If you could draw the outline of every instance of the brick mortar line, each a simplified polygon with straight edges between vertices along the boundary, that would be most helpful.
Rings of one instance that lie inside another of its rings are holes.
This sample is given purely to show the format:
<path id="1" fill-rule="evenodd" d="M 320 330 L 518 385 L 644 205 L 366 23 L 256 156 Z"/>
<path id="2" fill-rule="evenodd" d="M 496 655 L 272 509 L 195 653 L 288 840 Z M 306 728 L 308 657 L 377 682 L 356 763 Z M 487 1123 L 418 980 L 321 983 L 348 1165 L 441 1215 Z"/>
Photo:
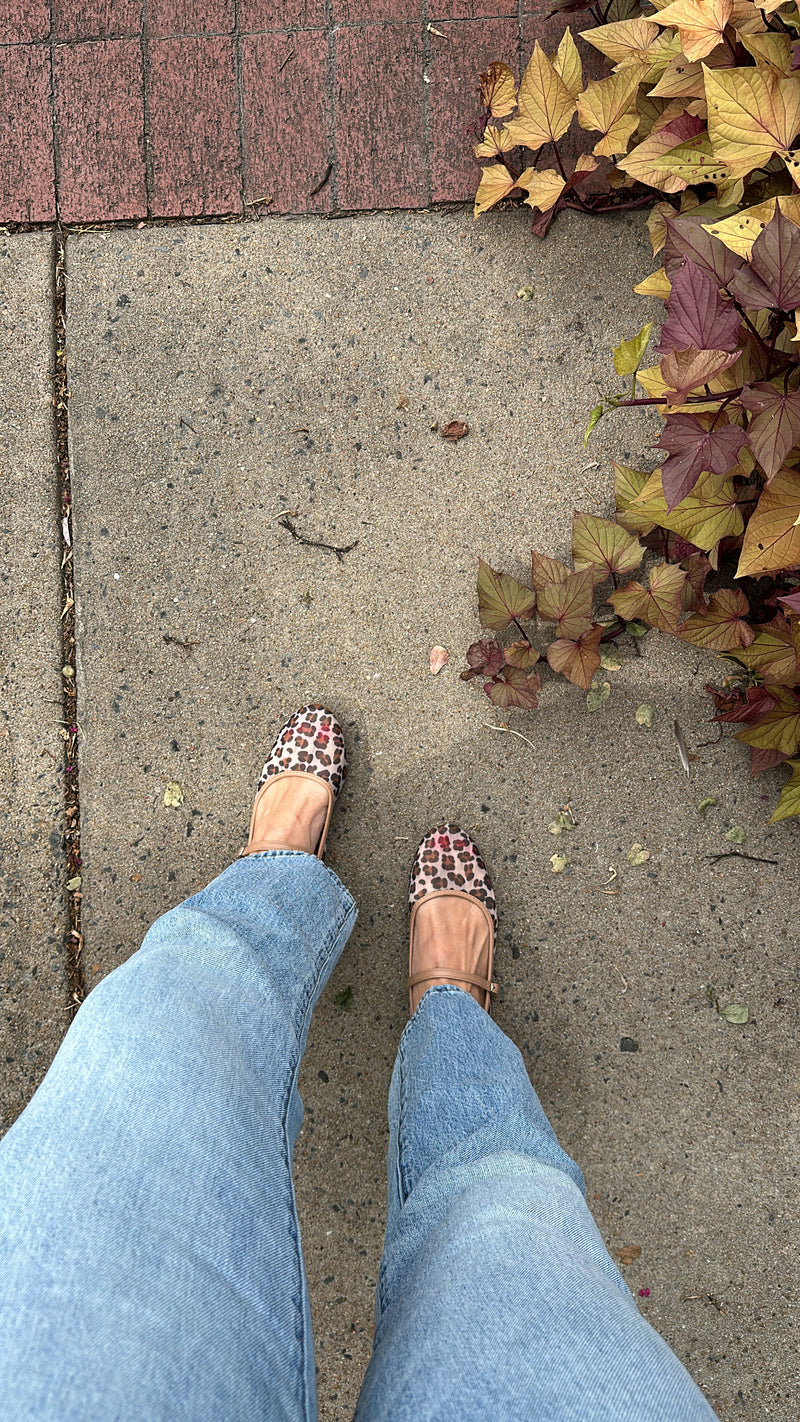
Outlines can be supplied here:
<path id="1" fill-rule="evenodd" d="M 147 26 L 145 0 L 141 0 L 141 28 L 139 36 L 142 62 L 143 150 L 144 175 L 146 192 L 147 213 L 148 219 L 152 212 L 153 178 L 153 163 L 150 118 L 149 91 L 149 35 Z"/>
<path id="2" fill-rule="evenodd" d="M 67 904 L 67 925 L 65 947 L 70 1017 L 74 1016 L 85 996 L 85 972 L 83 959 L 82 910 L 82 885 L 69 886 L 75 878 L 82 878 L 79 769 L 79 729 L 77 699 L 72 491 L 69 443 L 69 397 L 66 352 L 67 295 L 66 290 L 66 231 L 59 225 L 56 229 L 53 268 L 53 328 L 54 332 L 53 401 L 60 500 L 58 511 L 61 532 L 62 652 L 62 690 L 64 745 L 64 843 L 67 873 L 65 888 Z"/>
<path id="3" fill-rule="evenodd" d="M 406 20 L 380 19 L 356 21 L 332 21 L 316 25 L 270 26 L 263 29 L 190 32 L 178 32 L 160 35 L 148 32 L 147 37 L 150 43 L 166 40 L 197 39 L 213 39 L 220 38 L 234 40 L 238 34 L 240 39 L 267 34 L 319 33 L 324 31 L 344 29 L 355 30 L 378 26 L 407 27 L 424 23 L 421 18 Z M 0 50 L 13 49 L 25 46 L 35 47 L 62 48 L 76 47 L 85 44 L 109 43 L 142 39 L 144 24 L 138 31 L 105 35 L 83 36 L 73 39 L 61 40 L 53 36 L 22 41 L 0 42 Z M 450 24 L 472 24 L 514 18 L 508 15 L 487 14 L 478 16 L 453 18 L 448 16 L 435 16 L 435 22 Z M 524 12 L 524 6 L 520 5 L 519 9 L 523 14 L 532 12 Z"/>
<path id="4" fill-rule="evenodd" d="M 336 126 L 336 53 L 335 33 L 338 27 L 333 23 L 332 0 L 325 0 L 325 16 L 326 20 L 325 31 L 327 36 L 328 52 L 327 78 L 328 98 L 328 139 L 329 145 L 328 160 L 332 165 L 330 181 L 330 192 L 333 212 L 338 209 L 339 178 L 338 161 L 338 148 Z"/>
<path id="5" fill-rule="evenodd" d="M 239 149 L 240 194 L 242 211 L 246 213 L 247 163 L 245 119 L 241 37 L 239 0 L 234 0 L 234 25 L 233 36 L 236 92 L 237 96 L 237 114 Z"/>
<path id="6" fill-rule="evenodd" d="M 430 66 L 433 60 L 433 53 L 428 14 L 428 0 L 421 0 L 421 17 L 423 25 L 423 70 L 422 77 L 423 99 L 423 151 L 427 203 L 430 203 L 432 192 L 432 162 L 429 88 L 430 90 Z"/>
<path id="7" fill-rule="evenodd" d="M 79 235 L 89 232 L 109 232 L 119 230 L 152 230 L 181 226 L 230 225 L 256 222 L 285 221 L 327 222 L 364 216 L 422 212 L 440 213 L 471 209 L 474 198 L 459 199 L 392 207 L 378 206 L 368 208 L 338 209 L 327 212 L 297 211 L 256 215 L 251 211 L 204 215 L 109 219 L 89 223 L 27 222 L 0 222 L 0 230 L 10 235 L 57 230 L 66 235 Z"/>

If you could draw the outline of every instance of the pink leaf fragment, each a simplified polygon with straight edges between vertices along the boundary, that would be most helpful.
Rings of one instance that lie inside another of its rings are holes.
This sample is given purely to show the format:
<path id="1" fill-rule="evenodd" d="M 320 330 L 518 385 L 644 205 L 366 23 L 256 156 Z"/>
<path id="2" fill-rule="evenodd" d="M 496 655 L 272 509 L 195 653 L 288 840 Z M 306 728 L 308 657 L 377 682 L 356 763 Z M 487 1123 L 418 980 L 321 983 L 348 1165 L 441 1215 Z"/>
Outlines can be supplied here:
<path id="1" fill-rule="evenodd" d="M 430 671 L 432 675 L 437 675 L 450 659 L 450 654 L 448 650 L 440 646 L 434 646 L 430 652 Z"/>

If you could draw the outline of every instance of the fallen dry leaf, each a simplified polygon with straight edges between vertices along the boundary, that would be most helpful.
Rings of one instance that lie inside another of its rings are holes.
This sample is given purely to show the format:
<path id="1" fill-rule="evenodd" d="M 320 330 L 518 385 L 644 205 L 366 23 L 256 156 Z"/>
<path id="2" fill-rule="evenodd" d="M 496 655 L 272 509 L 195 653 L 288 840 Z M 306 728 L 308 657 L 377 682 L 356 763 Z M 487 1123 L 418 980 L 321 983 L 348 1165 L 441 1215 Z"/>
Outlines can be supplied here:
<path id="1" fill-rule="evenodd" d="M 433 675 L 437 675 L 450 659 L 450 654 L 444 647 L 438 646 L 434 646 L 430 652 L 430 670 Z"/>
<path id="2" fill-rule="evenodd" d="M 629 1264 L 640 1258 L 642 1251 L 641 1246 L 635 1245 L 629 1245 L 617 1249 L 616 1251 L 619 1259 L 622 1264 Z"/>
<path id="3" fill-rule="evenodd" d="M 164 793 L 163 802 L 167 807 L 176 807 L 182 803 L 184 798 L 181 786 L 176 782 L 169 782 L 166 786 Z"/>
<path id="4" fill-rule="evenodd" d="M 466 423 L 459 421 L 451 421 L 441 429 L 441 434 L 443 438 L 453 442 L 461 439 L 469 433 L 469 427 Z"/>

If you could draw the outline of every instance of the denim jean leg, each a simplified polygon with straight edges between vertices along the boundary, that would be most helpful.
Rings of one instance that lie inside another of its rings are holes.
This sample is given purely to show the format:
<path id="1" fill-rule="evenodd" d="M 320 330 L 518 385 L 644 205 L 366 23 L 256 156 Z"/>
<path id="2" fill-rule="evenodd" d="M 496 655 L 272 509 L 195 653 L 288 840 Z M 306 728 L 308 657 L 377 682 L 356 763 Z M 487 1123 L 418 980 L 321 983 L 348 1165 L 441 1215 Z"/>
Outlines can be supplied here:
<path id="1" fill-rule="evenodd" d="M 529 1081 L 521 1054 L 472 997 L 457 986 L 440 985 L 427 991 L 403 1034 L 390 1088 L 389 1209 L 377 1297 L 374 1349 L 356 1412 L 356 1422 L 483 1422 L 490 1417 L 500 1422 L 709 1422 L 715 1415 L 669 1347 L 643 1319 L 606 1249 L 585 1202 L 581 1172 L 561 1148 Z"/>
<path id="2" fill-rule="evenodd" d="M 190 1418 L 198 1422 L 310 1422 L 316 1415 L 313 1347 L 291 1172 L 292 1154 L 303 1112 L 296 1085 L 312 1009 L 352 929 L 356 906 L 334 874 L 310 854 L 275 851 L 240 859 L 204 890 L 158 920 L 135 955 L 96 987 L 83 1004 L 40 1090 L 0 1144 L 0 1411 L 5 1422 L 135 1422 Z"/>

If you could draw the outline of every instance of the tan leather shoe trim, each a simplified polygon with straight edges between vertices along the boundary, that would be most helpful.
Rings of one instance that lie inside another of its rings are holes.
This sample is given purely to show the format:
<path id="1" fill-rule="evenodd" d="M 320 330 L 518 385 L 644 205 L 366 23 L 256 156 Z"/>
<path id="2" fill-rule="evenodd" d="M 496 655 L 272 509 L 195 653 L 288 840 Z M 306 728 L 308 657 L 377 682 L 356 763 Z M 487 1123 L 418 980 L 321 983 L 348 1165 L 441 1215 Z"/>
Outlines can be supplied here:
<path id="1" fill-rule="evenodd" d="M 482 901 L 471 894 L 458 890 L 434 890 L 415 902 L 412 909 L 410 923 L 409 962 L 409 1001 L 412 1015 L 414 1011 L 412 993 L 412 988 L 425 981 L 455 981 L 462 982 L 481 988 L 485 994 L 484 1009 L 489 1013 L 492 997 L 497 995 L 498 987 L 492 980 L 494 948 L 494 925 L 491 914 Z M 442 897 L 462 899 L 476 905 L 484 919 L 489 933 L 488 952 L 488 978 L 482 977 L 441 968 L 433 968 L 420 974 L 413 971 L 414 935 L 417 914 L 421 906 L 432 899 Z"/>
<path id="2" fill-rule="evenodd" d="M 248 844 L 240 852 L 240 857 L 271 850 L 285 850 L 297 852 L 297 847 L 270 843 L 258 842 L 253 840 L 256 816 L 260 802 L 267 790 L 279 780 L 290 778 L 308 780 L 310 776 L 326 789 L 328 797 L 328 807 L 320 839 L 315 852 L 316 857 L 323 860 L 328 831 L 335 801 L 335 796 L 332 784 L 318 776 L 312 776 L 312 772 L 294 771 L 286 771 L 268 778 L 261 787 L 256 795 L 251 816 Z"/>

